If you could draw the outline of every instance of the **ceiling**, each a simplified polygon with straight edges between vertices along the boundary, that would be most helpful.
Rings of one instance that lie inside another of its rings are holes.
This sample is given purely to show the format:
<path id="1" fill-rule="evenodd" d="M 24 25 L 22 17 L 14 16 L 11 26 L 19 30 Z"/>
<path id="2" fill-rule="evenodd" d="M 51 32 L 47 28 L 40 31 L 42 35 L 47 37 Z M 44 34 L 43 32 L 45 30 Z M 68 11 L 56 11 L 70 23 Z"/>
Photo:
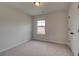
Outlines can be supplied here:
<path id="1" fill-rule="evenodd" d="M 44 14 L 48 14 L 52 12 L 61 11 L 67 11 L 71 3 L 69 2 L 40 2 L 40 7 L 36 7 L 33 2 L 16 2 L 12 3 L 4 3 L 6 4 L 13 8 L 17 9 L 31 16 L 39 15 Z"/>

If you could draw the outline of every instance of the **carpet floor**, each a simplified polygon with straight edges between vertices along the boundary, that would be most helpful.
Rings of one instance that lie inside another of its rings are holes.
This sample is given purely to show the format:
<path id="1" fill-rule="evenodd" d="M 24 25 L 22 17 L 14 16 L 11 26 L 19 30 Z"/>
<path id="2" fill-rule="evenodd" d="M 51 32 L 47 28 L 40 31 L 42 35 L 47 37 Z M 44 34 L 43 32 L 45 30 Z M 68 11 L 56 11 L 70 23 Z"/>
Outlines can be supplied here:
<path id="1" fill-rule="evenodd" d="M 73 55 L 71 51 L 66 45 L 62 45 L 53 43 L 45 42 L 34 40 L 32 40 L 26 43 L 24 43 L 18 46 L 8 50 L 0 53 L 0 55 L 5 56 L 72 56 Z"/>

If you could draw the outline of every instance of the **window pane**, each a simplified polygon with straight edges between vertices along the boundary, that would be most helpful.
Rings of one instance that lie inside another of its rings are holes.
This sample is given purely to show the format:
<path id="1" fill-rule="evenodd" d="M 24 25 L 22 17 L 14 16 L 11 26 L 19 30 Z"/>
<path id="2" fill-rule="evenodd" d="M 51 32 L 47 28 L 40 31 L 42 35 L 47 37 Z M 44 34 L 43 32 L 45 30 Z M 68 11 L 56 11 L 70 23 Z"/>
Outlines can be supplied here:
<path id="1" fill-rule="evenodd" d="M 41 21 L 37 21 L 37 26 L 41 26 Z"/>
<path id="2" fill-rule="evenodd" d="M 41 26 L 45 26 L 45 22 L 43 22 L 42 21 Z"/>
<path id="3" fill-rule="evenodd" d="M 45 27 L 38 27 L 37 30 L 37 34 L 45 34 Z"/>
<path id="4" fill-rule="evenodd" d="M 45 26 L 45 20 L 38 20 L 37 22 L 37 26 Z"/>
<path id="5" fill-rule="evenodd" d="M 37 34 L 45 34 L 45 20 L 37 20 Z"/>

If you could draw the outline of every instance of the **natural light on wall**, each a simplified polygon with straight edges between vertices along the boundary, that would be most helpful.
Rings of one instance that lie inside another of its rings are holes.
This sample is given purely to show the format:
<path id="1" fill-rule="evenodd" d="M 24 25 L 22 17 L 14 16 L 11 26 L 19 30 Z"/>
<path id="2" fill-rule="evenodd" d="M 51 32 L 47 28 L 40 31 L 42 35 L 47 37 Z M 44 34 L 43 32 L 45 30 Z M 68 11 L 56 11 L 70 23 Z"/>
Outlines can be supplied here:
<path id="1" fill-rule="evenodd" d="M 41 34 L 45 35 L 45 20 L 37 20 L 37 34 Z"/>

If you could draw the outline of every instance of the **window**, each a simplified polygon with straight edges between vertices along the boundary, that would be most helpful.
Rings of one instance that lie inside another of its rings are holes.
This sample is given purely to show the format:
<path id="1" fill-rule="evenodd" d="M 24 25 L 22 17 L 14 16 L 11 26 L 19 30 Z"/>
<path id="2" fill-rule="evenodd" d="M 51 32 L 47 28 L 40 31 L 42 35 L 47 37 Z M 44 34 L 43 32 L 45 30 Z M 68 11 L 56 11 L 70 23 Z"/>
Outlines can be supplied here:
<path id="1" fill-rule="evenodd" d="M 37 34 L 41 34 L 45 35 L 45 20 L 37 20 Z"/>

